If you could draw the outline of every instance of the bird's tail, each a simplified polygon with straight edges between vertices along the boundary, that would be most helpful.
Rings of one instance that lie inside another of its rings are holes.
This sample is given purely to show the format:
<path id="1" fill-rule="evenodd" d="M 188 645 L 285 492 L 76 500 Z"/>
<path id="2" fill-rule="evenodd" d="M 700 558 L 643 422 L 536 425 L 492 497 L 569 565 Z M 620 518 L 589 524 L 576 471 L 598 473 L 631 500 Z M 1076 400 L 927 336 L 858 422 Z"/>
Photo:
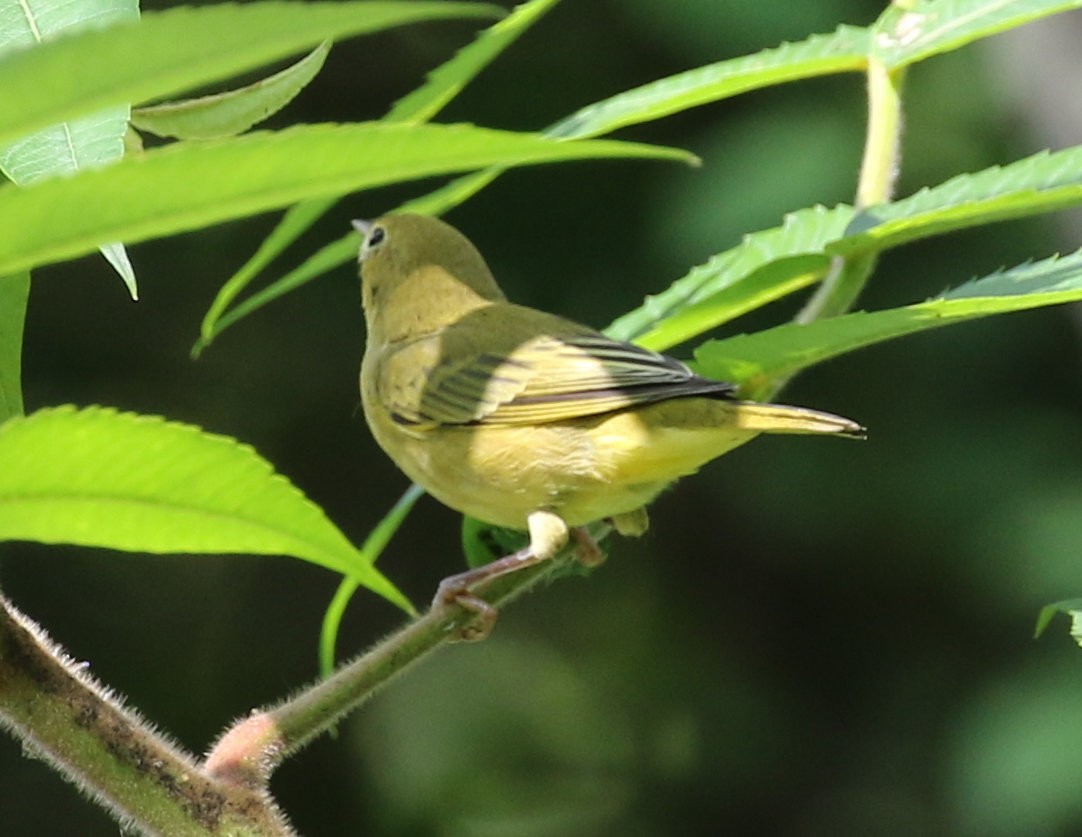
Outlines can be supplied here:
<path id="1" fill-rule="evenodd" d="M 802 434 L 835 434 L 846 437 L 861 439 L 866 438 L 866 429 L 857 423 L 838 415 L 800 407 L 743 401 L 731 403 L 734 425 L 752 432 Z"/>

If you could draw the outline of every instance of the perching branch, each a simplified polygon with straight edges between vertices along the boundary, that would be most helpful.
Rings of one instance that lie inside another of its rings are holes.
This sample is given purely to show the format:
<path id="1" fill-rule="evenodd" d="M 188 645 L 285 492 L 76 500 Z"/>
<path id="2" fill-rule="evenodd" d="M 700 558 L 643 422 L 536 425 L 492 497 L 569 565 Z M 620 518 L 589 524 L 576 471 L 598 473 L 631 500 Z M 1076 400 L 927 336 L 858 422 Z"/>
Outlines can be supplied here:
<path id="1" fill-rule="evenodd" d="M 145 721 L 87 673 L 85 666 L 71 659 L 35 624 L 0 596 L 0 724 L 10 730 L 28 750 L 37 751 L 88 796 L 108 809 L 122 825 L 148 834 L 189 835 L 257 835 L 273 837 L 294 834 L 268 796 L 259 791 L 208 777 L 197 765 L 194 758 L 152 730 Z"/>
<path id="2" fill-rule="evenodd" d="M 439 604 L 379 642 L 374 647 L 340 669 L 328 679 L 316 682 L 292 698 L 271 708 L 254 713 L 226 731 L 207 757 L 204 768 L 209 776 L 241 786 L 256 789 L 265 787 L 275 768 L 288 756 L 331 727 L 411 665 L 447 642 L 453 641 L 474 615 L 458 607 Z M 566 547 L 555 559 L 483 582 L 470 592 L 496 607 L 502 607 L 544 579 L 552 577 L 572 560 L 573 547 Z M 591 536 L 598 540 L 608 530 L 607 526 L 591 527 Z"/>

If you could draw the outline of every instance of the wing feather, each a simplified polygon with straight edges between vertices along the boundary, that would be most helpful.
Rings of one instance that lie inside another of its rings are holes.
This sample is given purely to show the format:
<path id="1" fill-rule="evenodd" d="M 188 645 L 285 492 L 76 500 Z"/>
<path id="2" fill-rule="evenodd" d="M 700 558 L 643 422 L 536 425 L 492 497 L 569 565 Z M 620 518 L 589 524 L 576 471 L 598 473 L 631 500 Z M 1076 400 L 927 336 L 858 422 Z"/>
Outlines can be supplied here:
<path id="1" fill-rule="evenodd" d="M 515 425 L 553 422 L 591 416 L 680 397 L 732 398 L 735 389 L 731 384 L 705 379 L 674 358 L 611 339 L 598 332 L 548 314 L 504 303 L 478 311 L 437 335 L 401 348 L 384 366 L 390 380 L 396 379 L 394 367 L 426 370 L 423 385 L 387 394 L 395 419 L 405 424 L 450 425 L 498 424 Z"/>

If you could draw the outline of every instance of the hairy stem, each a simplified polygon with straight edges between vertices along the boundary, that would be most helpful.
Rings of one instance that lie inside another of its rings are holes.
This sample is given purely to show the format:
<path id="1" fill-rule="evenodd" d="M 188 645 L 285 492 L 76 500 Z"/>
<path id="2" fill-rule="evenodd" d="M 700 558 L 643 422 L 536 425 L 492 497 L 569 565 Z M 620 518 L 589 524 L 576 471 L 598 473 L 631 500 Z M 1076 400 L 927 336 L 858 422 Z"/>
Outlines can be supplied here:
<path id="1" fill-rule="evenodd" d="M 107 808 L 123 826 L 148 834 L 189 835 L 289 835 L 293 833 L 265 794 L 209 778 L 201 773 L 194 759 L 158 734 L 54 644 L 38 626 L 0 597 L 0 725 L 11 731 L 27 751 L 44 757 L 90 798 Z"/>
<path id="2" fill-rule="evenodd" d="M 377 643 L 374 647 L 340 669 L 329 678 L 315 683 L 287 701 L 251 715 L 226 731 L 207 757 L 205 768 L 209 775 L 240 785 L 255 788 L 265 786 L 275 768 L 288 756 L 317 736 L 331 728 L 347 713 L 355 709 L 408 667 L 447 642 L 453 641 L 474 615 L 456 606 L 437 605 Z M 488 580 L 470 591 L 493 606 L 501 607 L 566 566 L 571 561 L 572 549 L 568 547 L 554 559 Z M 608 526 L 591 527 L 591 537 L 600 538 Z"/>

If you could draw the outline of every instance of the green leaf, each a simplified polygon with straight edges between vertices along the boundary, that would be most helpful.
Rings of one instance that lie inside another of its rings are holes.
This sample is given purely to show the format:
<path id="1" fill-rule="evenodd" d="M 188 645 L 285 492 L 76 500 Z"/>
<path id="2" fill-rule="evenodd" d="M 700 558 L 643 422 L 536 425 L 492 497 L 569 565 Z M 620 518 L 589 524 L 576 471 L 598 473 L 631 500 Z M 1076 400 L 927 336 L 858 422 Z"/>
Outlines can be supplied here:
<path id="1" fill-rule="evenodd" d="M 425 83 L 398 101 L 383 119 L 389 122 L 428 122 L 471 81 L 534 23 L 554 6 L 558 0 L 531 0 L 517 6 L 508 16 L 487 29 L 449 60 L 430 73 Z"/>
<path id="2" fill-rule="evenodd" d="M 309 199 L 296 204 L 289 208 L 283 217 L 249 260 L 222 285 L 201 322 L 200 337 L 192 349 L 192 357 L 196 359 L 215 337 L 243 316 L 296 286 L 288 282 L 289 274 L 276 285 L 263 290 L 257 303 L 253 297 L 246 300 L 247 308 L 242 312 L 238 308 L 226 313 L 230 304 L 261 271 L 338 201 L 338 196 L 330 198 Z"/>
<path id="3" fill-rule="evenodd" d="M 285 107 L 320 71 L 330 50 L 330 41 L 325 41 L 301 60 L 277 73 L 247 86 L 227 92 L 190 99 L 137 108 L 132 111 L 131 122 L 134 127 L 159 136 L 190 140 L 210 139 L 240 134 Z"/>
<path id="4" fill-rule="evenodd" d="M 1057 602 L 1044 606 L 1039 613 L 1035 627 L 1034 638 L 1039 638 L 1045 631 L 1056 614 L 1063 613 L 1071 618 L 1071 626 L 1070 635 L 1082 647 L 1082 599 L 1071 599 Z"/>
<path id="5" fill-rule="evenodd" d="M 869 30 L 843 26 L 830 35 L 817 35 L 795 44 L 787 44 L 752 55 L 720 62 L 662 79 L 583 108 L 545 131 L 545 135 L 563 138 L 581 138 L 597 136 L 626 126 L 656 119 L 687 109 L 773 84 L 839 72 L 864 69 L 870 41 Z M 503 171 L 495 168 L 464 176 L 403 206 L 401 210 L 437 215 L 463 202 L 496 179 Z M 436 97 L 432 92 L 418 93 L 415 100 L 409 96 L 399 102 L 392 114 L 398 117 Z M 469 47 L 431 75 L 431 80 L 452 80 L 459 69 L 446 70 L 468 54 Z M 296 286 L 295 278 L 302 274 L 307 281 L 319 274 L 295 271 L 270 287 Z M 276 292 L 263 299 L 268 300 L 282 295 Z M 209 338 L 205 332 L 200 342 L 205 345 Z M 510 18 L 495 27 L 512 23 Z M 329 269 L 338 265 L 324 262 Z"/>
<path id="6" fill-rule="evenodd" d="M 462 519 L 461 532 L 461 542 L 467 565 L 472 568 L 478 568 L 517 551 L 528 545 L 530 536 L 524 532 L 496 526 L 481 521 L 465 514 Z"/>
<path id="7" fill-rule="evenodd" d="M 1054 14 L 1082 7 L 1082 0 L 920 0 L 914 3 L 891 4 L 874 27 L 875 34 L 874 43 L 875 53 L 889 69 L 905 66 L 938 54 L 957 49 L 970 43 Z"/>
<path id="8" fill-rule="evenodd" d="M 659 352 L 816 281 L 829 263 L 822 249 L 842 233 L 853 216 L 853 208 L 845 205 L 830 209 L 815 207 L 788 214 L 781 226 L 745 235 L 739 245 L 713 257 L 705 264 L 695 268 L 660 294 L 648 297 L 640 307 L 618 318 L 605 332 L 616 339 L 632 340 Z"/>
<path id="9" fill-rule="evenodd" d="M 223 314 L 214 322 L 211 334 L 205 338 L 201 337 L 193 347 L 192 354 L 197 358 L 212 339 L 241 319 L 297 287 L 351 260 L 356 260 L 361 240 L 354 230 L 335 241 L 325 245 L 299 265 L 274 283 L 254 293 Z M 303 202 L 292 209 L 307 206 L 310 202 Z"/>
<path id="10" fill-rule="evenodd" d="M 24 325 L 31 278 L 28 272 L 0 277 L 0 425 L 11 417 L 23 414 L 23 403 L 21 381 L 21 363 Z"/>
<path id="11" fill-rule="evenodd" d="M 559 0 L 532 0 L 516 7 L 508 17 L 488 28 L 455 56 L 432 72 L 423 85 L 399 101 L 384 118 L 383 122 L 424 122 L 430 119 L 520 35 Z M 333 200 L 305 201 L 290 209 L 248 262 L 223 285 L 203 320 L 200 339 L 192 350 L 196 356 L 229 325 L 309 279 L 321 274 L 308 272 L 308 265 L 328 263 L 315 256 L 275 282 L 243 309 L 234 310 L 227 323 L 223 317 L 228 306 L 262 269 L 281 253 L 335 204 Z M 349 249 L 355 249 L 356 235 L 345 237 L 350 242 Z M 348 252 L 340 262 L 329 264 L 328 270 L 351 258 Z M 320 253 L 326 253 L 329 247 L 323 247 Z"/>
<path id="12" fill-rule="evenodd" d="M 961 175 L 932 188 L 925 188 L 907 198 L 892 203 L 870 207 L 858 213 L 843 237 L 828 247 L 828 252 L 844 255 L 868 249 L 881 250 L 918 239 L 975 226 L 1048 212 L 1082 203 L 1082 145 L 1053 153 L 1042 152 L 1003 167 L 992 167 L 975 173 Z"/>
<path id="13" fill-rule="evenodd" d="M 1034 638 L 1039 638 L 1045 631 L 1053 619 L 1057 614 L 1062 613 L 1070 617 L 1071 621 L 1070 636 L 1082 647 L 1082 599 L 1071 599 L 1057 602 L 1044 606 L 1039 613 L 1035 627 Z"/>
<path id="14" fill-rule="evenodd" d="M 782 258 L 769 262 L 737 283 L 719 291 L 708 299 L 685 307 L 636 339 L 640 345 L 659 352 L 698 336 L 709 330 L 769 303 L 819 282 L 830 269 L 832 259 L 820 253 Z"/>
<path id="15" fill-rule="evenodd" d="M 47 127 L 0 148 L 0 169 L 17 185 L 27 185 L 47 177 L 70 174 L 86 168 L 99 167 L 119 160 L 123 156 L 129 109 L 125 104 L 98 113 Z M 38 45 L 79 30 L 139 19 L 139 8 L 135 0 L 0 0 L 0 56 Z M 122 244 L 112 243 L 101 248 L 103 254 L 124 281 L 133 299 L 138 297 L 135 275 Z"/>
<path id="16" fill-rule="evenodd" d="M 812 36 L 801 42 L 788 44 L 697 68 L 655 81 L 583 108 L 556 124 L 546 133 L 562 137 L 590 137 L 608 133 L 622 127 L 654 120 L 708 103 L 722 100 L 745 92 L 791 81 L 841 72 L 862 70 L 866 65 L 871 42 L 869 30 L 842 25 L 832 34 Z"/>
<path id="17" fill-rule="evenodd" d="M 290 555 L 356 578 L 361 584 L 410 612 L 409 602 L 390 582 L 363 559 L 323 512 L 249 447 L 227 437 L 206 433 L 196 427 L 99 407 L 82 409 L 67 406 L 42 410 L 0 426 L 0 539 L 63 543 L 149 553 L 241 553 Z"/>
<path id="18" fill-rule="evenodd" d="M 312 125 L 197 144 L 179 143 L 129 158 L 109 168 L 40 183 L 32 188 L 0 190 L 0 227 L 10 232 L 0 239 L 0 274 L 79 255 L 105 241 L 121 239 L 132 242 L 192 229 L 290 204 L 305 198 L 329 196 L 427 176 L 497 165 L 521 165 L 591 158 L 689 159 L 685 151 L 613 141 L 558 142 L 535 135 L 490 130 L 464 125 L 390 125 L 371 123 L 354 125 Z"/>
<path id="19" fill-rule="evenodd" d="M 498 7 L 477 3 L 441 2 L 286 2 L 267 0 L 242 4 L 224 4 L 195 8 L 183 7 L 146 15 L 139 21 L 83 33 L 6 56 L 0 62 L 0 142 L 14 139 L 46 126 L 119 105 L 157 100 L 235 75 L 341 37 L 375 32 L 409 23 L 437 19 L 497 17 L 503 13 Z"/>
<path id="20" fill-rule="evenodd" d="M 358 552 L 367 568 L 374 565 L 417 501 L 426 492 L 419 486 L 412 483 L 393 508 L 374 528 Z M 349 602 L 360 585 L 359 579 L 347 575 L 340 584 L 324 616 L 320 637 L 319 654 L 321 674 L 325 677 L 330 675 L 335 665 L 335 648 L 342 617 Z"/>
<path id="21" fill-rule="evenodd" d="M 695 352 L 696 368 L 706 376 L 740 383 L 745 396 L 751 398 L 768 391 L 772 382 L 833 357 L 883 341 L 980 317 L 1082 300 L 1082 251 L 1063 257 L 1053 257 L 1037 263 L 1028 263 L 966 284 L 939 298 L 900 308 L 870 313 L 860 312 L 804 324 L 788 324 L 756 333 L 705 343 Z"/>
<path id="22" fill-rule="evenodd" d="M 676 112 L 772 84 L 865 67 L 870 35 L 865 29 L 843 26 L 830 35 L 818 35 L 796 44 L 788 44 L 758 53 L 717 63 L 662 79 L 583 108 L 545 131 L 546 135 L 564 138 L 596 136 L 624 126 L 656 119 Z M 545 9 L 527 2 L 432 74 L 428 84 L 401 100 L 388 116 L 395 118 L 420 118 L 430 104 L 440 103 L 464 67 L 473 68 L 477 58 L 495 58 L 494 45 L 502 48 L 509 29 L 520 22 L 527 22 Z M 438 215 L 468 199 L 496 179 L 503 171 L 495 168 L 467 175 L 402 206 L 399 210 Z M 319 275 L 301 267 L 269 286 L 274 291 L 261 297 L 264 303 L 280 296 L 287 290 Z M 329 270 L 353 257 L 336 246 L 349 239 L 338 240 L 334 248 L 342 254 L 340 262 L 319 261 Z M 224 328 L 220 321 L 211 335 L 204 331 L 196 350 Z M 249 306 L 247 314 L 261 306 Z"/>

